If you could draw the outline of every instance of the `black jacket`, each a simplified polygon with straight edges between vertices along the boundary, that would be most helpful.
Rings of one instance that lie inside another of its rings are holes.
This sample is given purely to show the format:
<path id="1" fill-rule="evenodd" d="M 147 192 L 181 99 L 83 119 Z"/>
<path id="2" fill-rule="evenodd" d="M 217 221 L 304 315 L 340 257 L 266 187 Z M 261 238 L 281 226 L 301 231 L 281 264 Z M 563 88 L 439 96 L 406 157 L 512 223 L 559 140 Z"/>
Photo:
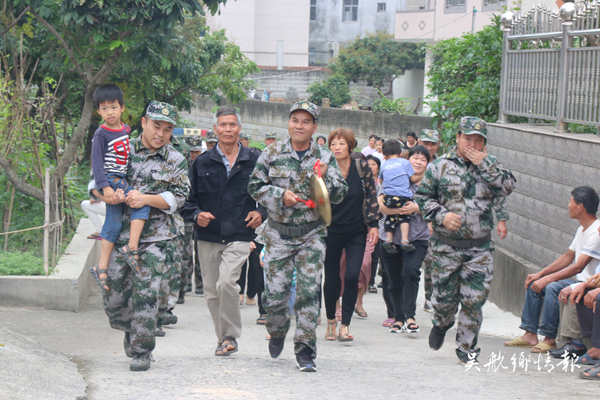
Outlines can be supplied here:
<path id="1" fill-rule="evenodd" d="M 216 147 L 198 156 L 191 165 L 189 172 L 191 189 L 189 197 L 179 212 L 186 222 L 193 222 L 195 226 L 195 239 L 210 242 L 225 244 L 235 241 L 252 241 L 255 237 L 254 229 L 246 227 L 248 213 L 257 210 L 265 221 L 267 217 L 266 210 L 252 199 L 247 190 L 250 176 L 261 153 L 258 149 L 241 147 L 236 161 L 229 176 L 221 157 Z M 216 219 L 211 220 L 207 227 L 201 227 L 197 225 L 197 216 L 202 212 L 210 212 Z"/>

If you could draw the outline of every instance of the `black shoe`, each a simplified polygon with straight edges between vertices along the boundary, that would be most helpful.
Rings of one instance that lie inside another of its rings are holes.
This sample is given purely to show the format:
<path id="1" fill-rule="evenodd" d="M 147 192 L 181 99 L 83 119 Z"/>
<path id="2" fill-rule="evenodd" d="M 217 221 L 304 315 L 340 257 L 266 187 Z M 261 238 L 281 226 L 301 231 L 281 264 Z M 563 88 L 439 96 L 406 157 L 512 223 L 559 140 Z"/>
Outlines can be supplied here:
<path id="1" fill-rule="evenodd" d="M 166 336 L 166 332 L 160 328 L 156 330 L 155 331 L 155 337 L 164 337 Z"/>
<path id="2" fill-rule="evenodd" d="M 149 369 L 151 361 L 154 361 L 151 355 L 151 352 L 146 352 L 141 354 L 137 353 L 133 354 L 133 358 L 130 365 L 130 371 L 145 371 Z"/>
<path id="3" fill-rule="evenodd" d="M 131 346 L 130 337 L 130 333 L 126 331 L 123 343 L 124 345 L 124 349 L 127 357 L 132 358 L 134 354 Z"/>
<path id="4" fill-rule="evenodd" d="M 478 354 L 474 352 L 470 353 L 466 353 L 458 349 L 456 349 L 456 353 L 460 361 L 460 364 L 464 366 L 465 365 L 470 365 L 479 364 L 477 357 L 478 357 Z"/>
<path id="5" fill-rule="evenodd" d="M 191 283 L 188 283 L 188 284 L 185 289 L 185 293 L 188 293 L 192 291 L 192 287 Z"/>
<path id="6" fill-rule="evenodd" d="M 161 320 L 163 326 L 168 325 L 173 325 L 177 323 L 178 319 L 172 312 L 172 310 L 167 310 L 165 314 L 161 318 L 162 322 Z"/>
<path id="7" fill-rule="evenodd" d="M 200 295 L 204 295 L 204 291 L 203 287 L 197 287 L 195 290 L 195 294 Z"/>
<path id="8" fill-rule="evenodd" d="M 377 288 L 383 288 L 383 283 L 378 283 L 377 286 Z"/>
<path id="9" fill-rule="evenodd" d="M 446 331 L 441 329 L 436 326 L 434 326 L 431 331 L 429 337 L 429 347 L 433 350 L 439 350 L 442 346 L 444 342 Z"/>
<path id="10" fill-rule="evenodd" d="M 548 350 L 548 354 L 554 358 L 565 358 L 574 359 L 582 356 L 588 351 L 584 344 L 581 349 L 575 347 L 571 342 L 567 342 L 563 347 L 556 349 Z"/>
<path id="11" fill-rule="evenodd" d="M 185 302 L 185 291 L 180 291 L 179 294 L 178 301 L 177 299 L 176 304 L 184 304 Z"/>
<path id="12" fill-rule="evenodd" d="M 302 372 L 317 372 L 316 364 L 309 351 L 305 349 L 300 352 L 300 353 L 296 355 L 297 367 Z"/>
<path id="13" fill-rule="evenodd" d="M 285 337 L 281 338 L 271 338 L 269 341 L 269 352 L 272 358 L 277 358 L 281 353 L 284 347 Z"/>

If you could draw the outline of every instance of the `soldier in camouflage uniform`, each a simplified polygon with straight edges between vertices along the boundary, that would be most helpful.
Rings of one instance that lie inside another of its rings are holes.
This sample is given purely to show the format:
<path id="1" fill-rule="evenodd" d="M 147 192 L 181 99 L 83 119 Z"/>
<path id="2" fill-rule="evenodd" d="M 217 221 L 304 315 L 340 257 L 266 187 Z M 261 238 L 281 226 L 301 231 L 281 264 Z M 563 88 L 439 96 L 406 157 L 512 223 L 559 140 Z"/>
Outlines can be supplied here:
<path id="1" fill-rule="evenodd" d="M 503 168 L 495 157 L 487 154 L 485 143 L 487 132 L 485 121 L 474 117 L 462 117 L 460 124 L 456 149 L 439 158 L 429 166 L 417 192 L 415 199 L 425 220 L 432 223 L 433 229 L 431 244 L 433 251 L 433 262 L 431 273 L 433 287 L 432 300 L 434 311 L 432 321 L 434 326 L 429 337 L 429 346 L 435 350 L 441 349 L 446 331 L 453 325 L 458 306 L 461 305 L 456 338 L 457 354 L 462 363 L 475 362 L 480 350 L 477 346 L 477 340 L 483 316 L 481 310 L 487 298 L 493 274 L 493 265 L 491 231 L 494 227 L 493 208 L 497 199 L 508 196 L 512 191 L 516 181 L 511 172 Z"/>
<path id="2" fill-rule="evenodd" d="M 271 132 L 267 132 L 265 135 L 264 143 L 268 146 L 277 141 L 277 133 L 274 131 L 270 131 Z"/>
<path id="3" fill-rule="evenodd" d="M 239 142 L 245 147 L 249 147 L 249 143 L 251 139 L 251 135 L 242 130 L 240 133 L 239 138 Z"/>
<path id="4" fill-rule="evenodd" d="M 318 161 L 332 202 L 336 204 L 342 201 L 348 190 L 347 184 L 342 176 L 332 153 L 312 140 L 312 135 L 316 132 L 319 112 L 317 105 L 302 100 L 292 106 L 288 123 L 289 139 L 275 143 L 265 149 L 257 162 L 248 187 L 249 194 L 268 210 L 268 220 L 263 232 L 265 248 L 264 262 L 266 273 L 265 291 L 263 295 L 263 304 L 267 312 L 267 330 L 271 336 L 269 350 L 272 357 L 277 357 L 282 351 L 286 334 L 290 327 L 290 319 L 286 311 L 291 291 L 292 277 L 295 269 L 297 273 L 295 310 L 297 326 L 294 337 L 296 360 L 301 371 L 316 371 L 314 360 L 316 356 L 316 329 L 319 310 L 319 297 L 325 252 L 324 238 L 327 233 L 326 227 L 318 221 L 316 212 L 295 199 L 309 200 L 310 196 L 309 181 L 314 172 L 313 168 Z"/>
<path id="5" fill-rule="evenodd" d="M 218 142 L 218 139 L 216 135 L 213 130 L 209 130 L 207 133 L 206 138 L 207 151 L 211 150 Z"/>
<path id="6" fill-rule="evenodd" d="M 192 248 L 190 253 L 188 253 L 190 258 L 190 264 L 188 268 L 186 280 L 185 292 L 191 292 L 192 275 L 195 274 L 195 294 L 204 294 L 199 259 L 199 254 L 197 249 L 197 245 L 193 239 L 193 231 L 194 227 L 193 223 L 190 224 L 186 223 L 186 236 L 190 234 L 190 239 L 192 243 Z M 199 155 L 202 153 L 202 140 L 200 136 L 189 136 L 185 138 L 190 148 L 191 162 Z M 187 265 L 185 261 L 185 252 L 184 255 L 184 267 Z M 195 254 L 192 260 L 192 252 Z M 181 288 L 184 289 L 183 282 Z M 191 227 L 191 230 L 187 227 Z"/>
<path id="7" fill-rule="evenodd" d="M 134 271 L 113 249 L 108 266 L 108 283 L 109 291 L 104 298 L 104 305 L 111 327 L 125 332 L 124 346 L 126 354 L 133 359 L 130 366 L 131 371 L 143 371 L 149 369 L 155 342 L 155 333 L 158 309 L 158 294 L 161 282 L 175 263 L 175 244 L 173 240 L 184 233 L 182 220 L 176 217 L 175 211 L 183 205 L 189 191 L 190 185 L 187 174 L 187 162 L 169 143 L 170 136 L 177 119 L 177 110 L 169 104 L 152 101 L 148 107 L 146 117 L 142 119 L 143 131 L 141 137 L 130 141 L 130 164 L 127 175 L 127 182 L 136 189 L 125 198 L 121 192 L 116 192 L 120 200 L 125 201 L 131 208 L 138 208 L 146 204 L 151 207 L 151 212 L 142 232 L 139 248 L 139 271 Z M 129 214 L 124 215 L 123 228 L 116 243 L 126 244 L 129 236 Z"/>

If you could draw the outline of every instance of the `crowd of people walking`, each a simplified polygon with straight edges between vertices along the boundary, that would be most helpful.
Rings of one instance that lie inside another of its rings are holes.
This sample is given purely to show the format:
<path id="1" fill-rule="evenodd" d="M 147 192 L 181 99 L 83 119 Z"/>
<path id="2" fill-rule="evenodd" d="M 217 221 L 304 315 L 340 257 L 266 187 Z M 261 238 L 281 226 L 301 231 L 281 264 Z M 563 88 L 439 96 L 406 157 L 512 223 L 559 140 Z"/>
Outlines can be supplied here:
<path id="1" fill-rule="evenodd" d="M 462 117 L 454 146 L 441 156 L 439 131 L 408 132 L 405 142 L 371 135 L 361 152 L 353 130 L 339 127 L 325 136 L 317 134 L 320 117 L 319 107 L 307 101 L 298 101 L 290 108 L 287 135 L 278 138 L 276 132 L 266 132 L 264 150 L 251 147 L 251 136 L 241 130 L 241 118 L 235 107 L 223 106 L 216 111 L 212 130 L 206 136 L 207 151 L 202 152 L 202 138 L 173 136 L 179 115 L 172 105 L 152 101 L 142 121 L 143 129 L 138 139 L 128 139 L 129 129 L 119 120 L 125 104 L 113 84 L 99 87 L 94 96 L 105 122 L 94 137 L 93 176 L 89 189 L 92 200 L 81 205 L 89 215 L 105 212 L 110 225 L 95 221 L 96 230 L 89 238 L 102 240 L 102 259 L 91 271 L 103 291 L 105 309 L 112 327 L 125 332 L 124 347 L 134 372 L 149 369 L 156 336 L 165 335 L 161 326 L 178 322 L 173 310 L 191 289 L 204 296 L 214 325 L 216 340 L 215 356 L 228 356 L 239 351 L 242 332 L 240 304 L 258 305 L 257 324 L 266 326 L 269 354 L 274 358 L 280 357 L 291 322 L 295 318 L 294 353 L 300 371 L 316 372 L 317 342 L 316 329 L 322 314 L 326 322 L 325 340 L 347 342 L 355 339 L 350 329 L 353 317 L 368 318 L 362 302 L 366 292 L 378 293 L 374 280 L 379 268 L 388 318 L 382 323 L 392 333 L 417 334 L 422 330 L 416 318 L 416 301 L 423 270 L 426 299 L 424 310 L 432 313 L 433 328 L 429 335 L 429 348 L 438 351 L 458 312 L 456 354 L 462 364 L 476 363 L 480 350 L 476 345 L 493 274 L 493 244 L 491 232 L 495 227 L 500 239 L 506 237 L 506 199 L 515 187 L 515 177 L 486 149 L 487 130 L 485 121 L 474 117 Z M 564 350 L 579 352 L 583 349 L 579 337 L 591 336 L 595 341 L 584 357 L 591 364 L 600 358 L 597 319 L 592 307 L 599 281 L 596 269 L 600 252 L 593 247 L 600 239 L 596 224 L 597 194 L 574 192 L 569 209 L 589 232 L 558 263 L 527 279 L 528 295 L 522 328 L 529 333 L 506 345 L 535 346 L 537 350 L 551 350 L 555 344 L 558 297 L 585 296 L 584 306 L 578 305 L 573 315 L 580 315 L 582 329 Z M 553 301 L 544 307 L 544 334 L 553 341 L 537 342 L 537 322 L 545 289 L 540 281 L 549 284 L 545 296 Z M 567 273 L 556 272 L 574 262 L 587 272 L 577 279 L 587 284 L 572 289 Z M 583 199 L 595 195 L 595 206 Z M 600 376 L 597 367 L 585 373 Z"/>

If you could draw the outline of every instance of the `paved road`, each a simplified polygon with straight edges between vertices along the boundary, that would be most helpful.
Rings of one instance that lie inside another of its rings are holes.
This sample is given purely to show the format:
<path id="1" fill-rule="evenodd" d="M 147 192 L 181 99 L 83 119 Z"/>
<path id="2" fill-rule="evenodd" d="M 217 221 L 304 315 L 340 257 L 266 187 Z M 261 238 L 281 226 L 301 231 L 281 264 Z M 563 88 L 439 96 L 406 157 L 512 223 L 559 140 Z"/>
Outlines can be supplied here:
<path id="1" fill-rule="evenodd" d="M 77 364 L 88 385 L 89 399 L 366 399 L 401 399 L 406 398 L 437 399 L 496 399 L 597 398 L 600 383 L 578 379 L 577 372 L 558 371 L 557 361 L 552 360 L 552 373 L 542 358 L 540 372 L 536 364 L 530 363 L 527 371 L 517 363 L 514 372 L 511 357 L 519 352 L 502 346 L 503 337 L 483 336 L 479 339 L 482 350 L 480 371 L 460 366 L 454 353 L 453 331 L 449 332 L 444 347 L 438 352 L 430 351 L 427 341 L 431 323 L 419 304 L 417 319 L 422 326 L 419 334 L 390 334 L 381 324 L 385 317 L 381 294 L 365 295 L 365 307 L 370 316 L 364 319 L 353 318 L 351 331 L 357 340 L 349 344 L 324 341 L 325 323 L 318 328 L 318 373 L 301 373 L 296 370 L 290 334 L 281 358 L 274 360 L 269 357 L 264 327 L 256 325 L 257 306 L 242 306 L 244 328 L 239 352 L 227 358 L 213 356 L 216 340 L 204 298 L 192 295 L 186 297 L 186 304 L 177 306 L 178 324 L 167 330 L 166 338 L 158 338 L 154 357 L 156 361 L 148 372 L 131 372 L 122 347 L 122 334 L 110 328 L 101 307 L 99 290 L 90 295 L 86 310 L 79 313 L 32 309 L 0 308 L 0 326 L 22 334 L 54 350 L 67 355 Z M 486 332 L 497 328 L 500 335 L 507 335 L 502 329 L 508 319 L 513 328 L 518 319 L 496 313 L 484 325 Z M 504 359 L 501 363 L 490 364 L 492 351 Z"/>

